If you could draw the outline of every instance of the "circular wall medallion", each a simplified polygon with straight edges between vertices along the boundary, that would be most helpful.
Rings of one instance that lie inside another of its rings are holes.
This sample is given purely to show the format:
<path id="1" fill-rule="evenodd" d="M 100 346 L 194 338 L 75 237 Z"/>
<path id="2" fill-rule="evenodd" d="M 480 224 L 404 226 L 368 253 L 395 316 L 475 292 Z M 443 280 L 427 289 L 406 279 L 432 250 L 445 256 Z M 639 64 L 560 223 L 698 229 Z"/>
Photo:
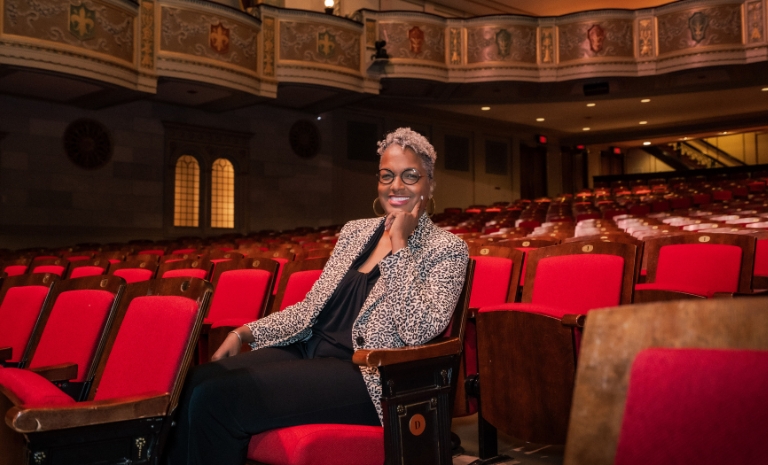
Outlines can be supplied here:
<path id="1" fill-rule="evenodd" d="M 315 124 L 308 120 L 299 120 L 294 123 L 291 128 L 289 134 L 290 143 L 292 149 L 299 157 L 309 159 L 314 157 L 319 153 L 320 147 L 320 134 L 318 129 Z"/>
<path id="2" fill-rule="evenodd" d="M 111 158 L 112 152 L 112 143 L 107 129 L 100 123 L 96 121 L 88 119 L 82 119 L 72 122 L 66 129 L 63 138 L 63 142 L 65 151 L 70 160 L 78 166 L 85 169 L 96 169 L 101 167 L 107 163 Z"/>

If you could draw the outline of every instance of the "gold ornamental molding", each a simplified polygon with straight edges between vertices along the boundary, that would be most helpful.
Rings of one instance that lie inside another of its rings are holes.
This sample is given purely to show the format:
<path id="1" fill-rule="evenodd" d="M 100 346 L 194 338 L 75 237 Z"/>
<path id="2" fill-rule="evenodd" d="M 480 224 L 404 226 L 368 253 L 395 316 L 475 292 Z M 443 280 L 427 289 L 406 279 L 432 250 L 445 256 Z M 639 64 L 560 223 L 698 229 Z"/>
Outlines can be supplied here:
<path id="1" fill-rule="evenodd" d="M 308 11 L 274 7 L 263 3 L 243 11 L 205 0 L 0 0 L 0 64 L 39 69 L 82 77 L 148 93 L 156 92 L 158 78 L 167 77 L 211 84 L 267 98 L 275 98 L 279 83 L 300 83 L 378 94 L 381 79 L 419 79 L 458 83 L 501 81 L 546 82 L 612 76 L 645 76 L 715 65 L 738 65 L 768 60 L 766 0 L 687 0 L 649 9 L 587 11 L 559 17 L 535 17 L 504 15 L 449 19 L 425 13 L 360 10 L 349 18 Z"/>

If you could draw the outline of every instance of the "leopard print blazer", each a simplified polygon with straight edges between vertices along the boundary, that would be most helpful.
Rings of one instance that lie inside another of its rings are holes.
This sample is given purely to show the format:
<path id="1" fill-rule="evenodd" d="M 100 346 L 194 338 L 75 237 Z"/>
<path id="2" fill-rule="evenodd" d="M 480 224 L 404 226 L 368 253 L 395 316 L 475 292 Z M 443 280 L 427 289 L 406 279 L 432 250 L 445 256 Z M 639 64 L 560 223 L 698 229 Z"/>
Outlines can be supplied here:
<path id="1" fill-rule="evenodd" d="M 369 294 L 352 328 L 353 349 L 381 349 L 424 344 L 441 333 L 448 325 L 462 288 L 468 259 L 468 249 L 465 243 L 454 235 L 439 228 L 424 213 L 404 248 L 382 259 L 379 264 L 381 276 Z M 254 336 L 252 350 L 272 346 L 285 346 L 311 337 L 312 326 L 339 283 L 382 222 L 382 217 L 348 222 L 342 229 L 336 246 L 320 277 L 303 301 L 247 325 Z M 360 367 L 369 393 L 382 423 L 383 417 L 380 400 L 382 391 L 378 368 Z"/>

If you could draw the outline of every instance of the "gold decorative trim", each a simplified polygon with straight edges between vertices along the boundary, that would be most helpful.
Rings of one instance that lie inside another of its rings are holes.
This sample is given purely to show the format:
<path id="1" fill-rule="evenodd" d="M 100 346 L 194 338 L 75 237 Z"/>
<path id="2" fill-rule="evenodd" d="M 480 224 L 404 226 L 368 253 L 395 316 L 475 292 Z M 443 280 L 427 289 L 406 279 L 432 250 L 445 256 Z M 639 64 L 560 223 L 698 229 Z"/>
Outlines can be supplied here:
<path id="1" fill-rule="evenodd" d="M 266 76 L 275 77 L 275 53 L 276 43 L 275 32 L 276 28 L 275 25 L 276 21 L 274 17 L 263 17 L 262 27 L 264 40 L 263 73 Z"/>
<path id="2" fill-rule="evenodd" d="M 154 2 L 149 0 L 144 0 L 141 4 L 140 20 L 141 26 L 141 42 L 140 51 L 141 53 L 140 64 L 142 68 L 151 69 L 155 69 L 155 36 L 154 29 L 155 13 Z"/>

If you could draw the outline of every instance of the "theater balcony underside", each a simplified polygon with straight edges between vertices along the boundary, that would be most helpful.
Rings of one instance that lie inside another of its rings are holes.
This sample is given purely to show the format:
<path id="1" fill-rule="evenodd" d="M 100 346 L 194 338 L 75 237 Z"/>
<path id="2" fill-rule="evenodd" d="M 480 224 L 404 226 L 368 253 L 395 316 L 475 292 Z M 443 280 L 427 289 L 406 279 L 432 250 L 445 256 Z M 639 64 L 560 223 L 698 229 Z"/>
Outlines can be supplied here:
<path id="1" fill-rule="evenodd" d="M 525 111 L 525 104 L 566 104 L 590 99 L 624 99 L 705 92 L 728 92 L 764 85 L 768 62 L 766 0 L 690 0 L 649 9 L 588 11 L 557 17 L 501 15 L 452 20 L 424 13 L 359 10 L 351 19 L 307 11 L 275 8 L 263 4 L 246 12 L 199 0 L 94 0 L 87 2 L 1 0 L 3 15 L 0 24 L 0 93 L 29 96 L 95 110 L 134 100 L 149 99 L 216 112 L 263 104 L 282 106 L 315 114 L 350 105 L 376 107 L 409 104 L 426 113 L 437 110 L 535 128 L 540 127 L 567 142 L 601 140 L 599 130 L 583 138 L 581 121 L 572 127 L 553 121 L 537 126 Z M 741 101 L 730 99 L 734 108 L 709 115 L 705 111 L 684 119 L 685 124 L 719 124 L 738 112 L 741 125 L 766 117 L 758 98 Z M 502 116 L 479 113 L 479 104 L 518 105 L 517 111 Z M 386 41 L 386 58 L 374 59 L 378 41 Z M 665 128 L 684 123 L 669 120 Z M 680 109 L 681 102 L 670 102 L 670 107 Z"/>

